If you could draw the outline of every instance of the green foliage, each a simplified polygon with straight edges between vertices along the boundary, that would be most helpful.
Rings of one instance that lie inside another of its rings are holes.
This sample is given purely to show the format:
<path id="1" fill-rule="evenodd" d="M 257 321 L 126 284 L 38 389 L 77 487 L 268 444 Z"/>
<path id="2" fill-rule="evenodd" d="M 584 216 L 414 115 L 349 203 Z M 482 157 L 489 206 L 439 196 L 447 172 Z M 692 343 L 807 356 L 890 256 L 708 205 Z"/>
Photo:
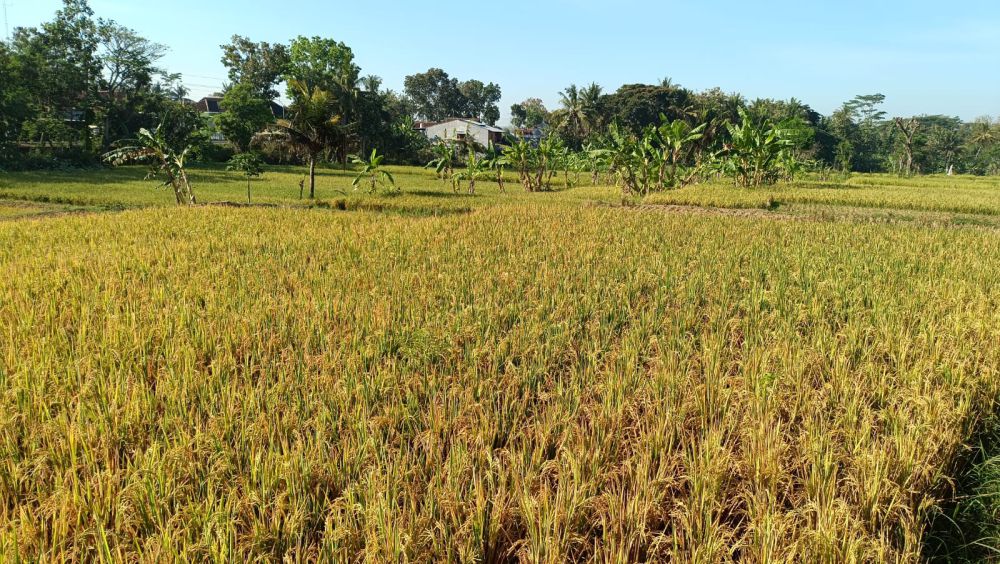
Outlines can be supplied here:
<path id="1" fill-rule="evenodd" d="M 616 175 L 625 198 L 632 194 L 644 196 L 653 191 L 660 191 L 685 185 L 694 179 L 701 169 L 694 155 L 698 141 L 702 139 L 706 124 L 693 127 L 684 120 L 670 121 L 665 115 L 661 115 L 661 123 L 657 126 L 648 126 L 640 137 L 615 125 L 611 127 L 607 146 L 603 149 L 589 150 L 590 169 L 595 172 L 605 165 Z"/>
<path id="2" fill-rule="evenodd" d="M 447 142 L 438 142 L 433 145 L 432 150 L 435 158 L 425 165 L 426 168 L 433 168 L 437 177 L 446 182 L 451 180 L 453 172 L 456 155 L 455 146 Z"/>
<path id="3" fill-rule="evenodd" d="M 355 188 L 363 181 L 369 182 L 371 193 L 375 193 L 380 185 L 398 191 L 393 175 L 383 167 L 384 156 L 378 154 L 374 148 L 368 158 L 364 158 L 359 156 L 352 156 L 352 163 L 361 167 L 352 183 Z"/>
<path id="4" fill-rule="evenodd" d="M 559 137 L 552 135 L 542 138 L 536 146 L 523 139 L 514 140 L 502 148 L 501 163 L 505 166 L 510 166 L 517 171 L 519 179 L 527 192 L 534 192 L 552 189 L 552 181 L 560 165 L 564 161 L 567 150 Z"/>
<path id="5" fill-rule="evenodd" d="M 505 176 L 506 169 L 510 164 L 509 160 L 504 154 L 502 150 L 496 146 L 491 146 L 487 151 L 484 160 L 484 165 L 486 169 L 492 172 L 495 176 L 495 180 L 501 193 L 505 192 Z"/>
<path id="6" fill-rule="evenodd" d="M 145 129 L 140 130 L 136 140 L 130 143 L 126 142 L 120 147 L 105 154 L 104 160 L 115 166 L 133 163 L 142 163 L 150 165 L 147 179 L 163 174 L 165 179 L 162 185 L 173 189 L 177 204 L 182 205 L 194 205 L 196 201 L 185 167 L 185 160 L 191 149 L 190 145 L 179 150 L 175 146 L 176 139 L 170 139 L 170 130 L 162 125 L 151 132 Z"/>
<path id="7" fill-rule="evenodd" d="M 591 133 L 599 124 L 599 106 L 602 93 L 601 87 L 593 82 L 589 87 L 579 88 L 573 83 L 560 93 L 560 101 L 562 108 L 553 115 L 559 134 L 573 149 L 579 149 Z"/>
<path id="8" fill-rule="evenodd" d="M 223 113 L 215 117 L 216 124 L 222 133 L 238 152 L 243 152 L 248 150 L 255 136 L 267 126 L 275 121 L 271 107 L 268 101 L 260 97 L 252 84 L 239 83 L 234 85 L 225 93 L 221 103 Z"/>
<path id="9" fill-rule="evenodd" d="M 511 123 L 514 127 L 521 128 L 532 128 L 539 127 L 550 121 L 550 114 L 541 99 L 537 98 L 530 98 L 511 106 Z"/>
<path id="10" fill-rule="evenodd" d="M 425 72 L 407 76 L 404 81 L 405 93 L 412 103 L 415 114 L 423 119 L 439 121 L 454 117 L 468 117 L 491 125 L 496 123 L 500 116 L 498 105 L 501 95 L 501 88 L 493 83 L 485 84 L 478 80 L 460 81 L 439 68 L 432 68 Z"/>
<path id="11" fill-rule="evenodd" d="M 284 79 L 308 85 L 326 92 L 335 99 L 342 113 L 347 114 L 355 94 L 360 68 L 355 64 L 353 50 L 342 42 L 327 38 L 316 37 L 308 38 L 300 36 L 291 42 L 289 50 L 289 61 L 285 69 Z M 289 83 L 288 96 L 293 99 L 300 94 L 300 89 Z"/>
<path id="12" fill-rule="evenodd" d="M 470 149 L 467 154 L 464 168 L 459 170 L 453 175 L 452 179 L 456 192 L 460 183 L 464 182 L 468 182 L 468 190 L 469 194 L 475 194 L 476 185 L 477 181 L 485 179 L 491 176 L 490 162 L 485 159 L 479 158 L 475 151 Z"/>
<path id="13" fill-rule="evenodd" d="M 289 119 L 278 119 L 267 131 L 257 136 L 254 142 L 265 147 L 277 145 L 283 146 L 300 155 L 306 160 L 309 170 L 309 198 L 315 198 L 315 168 L 317 161 L 323 153 L 329 151 L 344 138 L 346 134 L 343 122 L 342 107 L 335 95 L 318 87 L 297 79 L 289 79 L 289 92 L 293 99 L 288 111 Z"/>
<path id="14" fill-rule="evenodd" d="M 0 76 L 7 77 L 0 81 L 0 168 L 13 165 L 18 159 L 17 145 L 25 122 L 31 114 L 31 95 L 21 79 L 21 70 L 17 59 L 4 43 L 0 41 Z"/>
<path id="15" fill-rule="evenodd" d="M 506 163 L 516 170 L 519 178 L 526 191 L 531 192 L 537 191 L 541 186 L 536 185 L 534 171 L 537 166 L 538 156 L 538 150 L 527 141 L 523 139 L 518 139 L 503 147 L 503 157 Z"/>
<path id="16" fill-rule="evenodd" d="M 754 188 L 774 183 L 783 178 L 790 178 L 798 170 L 797 159 L 792 152 L 794 141 L 781 127 L 763 119 L 754 119 L 746 111 L 740 110 L 741 124 L 729 124 L 730 143 L 723 154 L 721 165 L 723 172 L 732 177 L 739 186 L 746 188 Z"/>
<path id="17" fill-rule="evenodd" d="M 248 87 L 250 91 L 249 97 L 270 101 L 278 97 L 276 86 L 286 73 L 290 60 L 288 47 L 282 44 L 272 45 L 266 42 L 256 43 L 245 37 L 238 35 L 233 35 L 230 43 L 221 46 L 223 53 L 221 61 L 228 69 L 228 77 L 232 85 Z"/>
<path id="18" fill-rule="evenodd" d="M 657 86 L 632 84 L 623 86 L 601 102 L 607 114 L 608 123 L 616 123 L 632 134 L 641 135 L 647 126 L 658 126 L 663 114 L 671 121 L 687 117 L 692 101 L 690 92 L 685 89 L 674 86 Z"/>
<path id="19" fill-rule="evenodd" d="M 95 142 L 89 128 L 95 121 L 102 67 L 98 54 L 100 45 L 98 25 L 86 0 L 64 0 L 62 9 L 58 10 L 53 20 L 42 24 L 41 28 L 16 28 L 11 46 L 19 61 L 20 79 L 31 95 L 31 119 L 23 126 L 23 132 L 31 142 L 43 147 L 53 148 L 76 145 L 89 152 Z"/>

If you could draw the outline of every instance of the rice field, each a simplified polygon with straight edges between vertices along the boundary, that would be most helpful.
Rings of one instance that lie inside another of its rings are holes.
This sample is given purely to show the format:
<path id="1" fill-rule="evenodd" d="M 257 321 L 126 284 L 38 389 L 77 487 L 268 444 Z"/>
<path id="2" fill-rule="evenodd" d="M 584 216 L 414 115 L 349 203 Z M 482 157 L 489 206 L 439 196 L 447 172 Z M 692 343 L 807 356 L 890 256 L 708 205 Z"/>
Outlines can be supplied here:
<path id="1" fill-rule="evenodd" d="M 0 222 L 0 560 L 443 562 L 721 562 L 913 562 L 923 559 L 932 519 L 954 493 L 953 483 L 983 427 L 994 424 L 1000 386 L 1000 237 L 993 227 L 788 218 L 779 209 L 744 216 L 663 212 L 654 206 L 618 207 L 614 188 L 587 187 L 540 195 L 485 184 L 478 196 L 455 195 L 423 170 L 402 171 L 404 194 L 392 197 L 347 193 L 350 177 L 327 170 L 319 186 L 320 206 L 299 205 L 293 171 L 269 173 L 256 191 L 272 207 L 179 209 L 131 169 L 112 172 L 110 181 L 0 179 L 0 193 L 21 198 L 132 210 Z M 995 187 L 865 186 L 851 179 L 852 206 L 903 200 L 930 212 L 1000 208 Z M 194 187 L 202 201 L 238 201 L 245 185 L 207 170 Z M 719 205 L 762 197 L 757 192 L 717 188 Z M 686 193 L 710 194 L 701 186 L 650 198 L 652 204 Z M 824 193 L 825 188 L 796 186 L 777 193 Z M 952 189 L 963 192 L 973 203 L 951 204 Z"/>
<path id="2" fill-rule="evenodd" d="M 813 204 L 918 211 L 950 212 L 967 214 L 1000 215 L 1000 180 L 994 177 L 944 176 L 905 178 L 889 175 L 855 175 L 842 182 L 823 181 L 807 179 L 754 190 L 734 189 L 731 185 L 714 183 L 696 185 L 655 194 L 646 199 L 649 203 L 723 207 L 728 208 L 772 208 L 790 204 Z"/>

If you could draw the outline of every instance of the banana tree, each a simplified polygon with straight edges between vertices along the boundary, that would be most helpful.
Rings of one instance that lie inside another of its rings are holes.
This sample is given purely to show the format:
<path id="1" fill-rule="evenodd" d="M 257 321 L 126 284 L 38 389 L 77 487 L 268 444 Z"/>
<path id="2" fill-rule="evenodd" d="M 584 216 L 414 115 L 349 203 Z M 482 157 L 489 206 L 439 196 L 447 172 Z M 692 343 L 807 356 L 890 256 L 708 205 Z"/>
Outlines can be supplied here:
<path id="1" fill-rule="evenodd" d="M 491 172 L 486 160 L 478 157 L 475 151 L 469 149 L 465 164 L 465 168 L 460 170 L 452 176 L 456 192 L 458 187 L 459 183 L 467 181 L 468 183 L 469 194 L 475 194 L 476 181 L 488 178 Z"/>
<path id="2" fill-rule="evenodd" d="M 104 155 L 104 160 L 115 166 L 133 163 L 149 164 L 150 168 L 146 178 L 151 179 L 162 173 L 166 177 L 162 185 L 172 187 L 178 205 L 193 205 L 197 203 L 185 167 L 185 161 L 191 147 L 186 147 L 179 152 L 169 146 L 162 124 L 151 132 L 144 128 L 140 130 L 135 140 Z"/>
<path id="3" fill-rule="evenodd" d="M 589 142 L 580 155 L 582 159 L 581 166 L 591 173 L 591 185 L 599 185 L 601 172 L 605 171 L 609 168 L 608 157 L 609 152 Z"/>
<path id="4" fill-rule="evenodd" d="M 505 194 L 505 186 L 504 175 L 506 168 L 510 163 L 502 151 L 497 149 L 495 146 L 491 146 L 484 159 L 486 168 L 493 172 L 500 192 Z"/>
<path id="5" fill-rule="evenodd" d="M 534 170 L 536 166 L 537 151 L 527 140 L 521 139 L 503 148 L 503 155 L 507 164 L 513 167 L 518 173 L 519 178 L 526 191 L 533 192 L 537 190 L 535 182 Z"/>
<path id="6" fill-rule="evenodd" d="M 433 168 L 438 178 L 446 182 L 451 179 L 453 172 L 456 155 L 454 146 L 446 141 L 442 141 L 435 144 L 432 149 L 435 158 L 426 164 L 425 168 Z"/>
<path id="7" fill-rule="evenodd" d="M 642 153 L 639 141 L 630 132 L 624 132 L 613 123 L 609 130 L 609 141 L 608 148 L 594 151 L 595 156 L 607 161 L 610 170 L 617 178 L 617 182 L 621 186 L 623 202 L 631 193 L 640 193 L 646 173 L 643 166 Z"/>
<path id="8" fill-rule="evenodd" d="M 696 141 L 700 140 L 706 127 L 705 123 L 693 128 L 684 120 L 675 120 L 671 122 L 661 113 L 662 124 L 656 130 L 661 152 L 661 166 L 658 171 L 658 184 L 660 188 L 670 187 L 687 184 L 694 177 L 695 171 L 682 180 L 678 175 L 678 169 L 687 158 Z"/>
<path id="9" fill-rule="evenodd" d="M 370 184 L 370 192 L 373 193 L 377 191 L 379 185 L 398 190 L 392 174 L 383 168 L 382 163 L 384 159 L 384 155 L 378 155 L 377 149 L 372 149 L 370 156 L 366 159 L 356 155 L 351 156 L 352 163 L 361 167 L 352 184 L 356 189 L 362 181 L 368 181 Z"/>
<path id="10" fill-rule="evenodd" d="M 742 187 L 758 187 L 765 184 L 773 184 L 781 178 L 782 172 L 796 161 L 791 149 L 793 144 L 779 127 L 765 120 L 757 122 L 741 108 L 740 113 L 741 124 L 729 124 L 728 128 L 731 139 L 730 143 L 726 148 L 723 164 L 724 170 Z"/>
<path id="11" fill-rule="evenodd" d="M 535 150 L 535 180 L 534 184 L 537 190 L 543 187 L 547 190 L 551 190 L 551 182 L 557 171 L 556 166 L 562 147 L 561 140 L 555 136 L 549 136 L 542 139 Z"/>

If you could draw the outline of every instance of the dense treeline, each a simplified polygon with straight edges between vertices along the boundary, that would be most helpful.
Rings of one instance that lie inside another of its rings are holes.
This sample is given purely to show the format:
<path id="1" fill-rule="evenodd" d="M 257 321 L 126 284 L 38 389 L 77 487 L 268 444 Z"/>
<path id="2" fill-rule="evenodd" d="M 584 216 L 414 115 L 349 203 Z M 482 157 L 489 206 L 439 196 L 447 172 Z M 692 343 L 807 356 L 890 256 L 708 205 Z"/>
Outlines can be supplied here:
<path id="1" fill-rule="evenodd" d="M 683 88 L 666 79 L 657 85 L 626 85 L 611 93 L 605 93 L 596 83 L 583 88 L 572 85 L 560 93 L 560 108 L 549 112 L 539 98 L 532 98 L 511 107 L 513 126 L 531 128 L 548 126 L 572 147 L 606 144 L 614 124 L 638 134 L 645 128 L 660 125 L 660 115 L 672 120 L 681 119 L 693 125 L 704 124 L 707 129 L 700 145 L 722 148 L 729 142 L 726 124 L 742 124 L 741 112 L 754 120 L 771 122 L 789 133 L 800 157 L 815 166 L 855 172 L 930 173 L 953 171 L 974 174 L 997 174 L 1000 170 L 1000 123 L 984 116 L 968 124 L 957 117 L 939 116 L 890 117 L 880 108 L 886 98 L 882 94 L 860 95 L 845 103 L 829 116 L 822 115 L 798 99 L 782 100 L 760 99 L 749 101 L 739 94 L 728 94 L 718 89 L 696 92 Z"/>
<path id="2" fill-rule="evenodd" d="M 222 50 L 221 60 L 229 71 L 218 116 L 205 117 L 188 98 L 180 76 L 159 66 L 166 48 L 114 22 L 95 17 L 86 0 L 64 0 L 64 7 L 39 28 L 18 28 L 10 41 L 0 46 L 0 168 L 19 168 L 89 164 L 145 130 L 161 129 L 164 144 L 178 153 L 188 149 L 194 159 L 219 159 L 235 152 L 261 151 L 270 161 L 318 162 L 333 161 L 347 164 L 351 155 L 379 152 L 394 162 L 424 163 L 437 156 L 413 122 L 466 116 L 493 125 L 499 120 L 500 86 L 474 79 L 459 80 L 438 67 L 405 78 L 403 93 L 383 89 L 379 76 L 362 75 L 349 46 L 331 39 L 298 37 L 286 45 L 254 41 L 237 35 Z M 550 112 L 538 97 L 511 106 L 511 143 L 520 136 L 543 137 L 572 152 L 586 152 L 593 161 L 603 156 L 592 151 L 630 151 L 639 162 L 659 154 L 654 184 L 663 185 L 664 168 L 716 162 L 718 167 L 698 168 L 702 172 L 733 172 L 740 159 L 721 159 L 739 148 L 733 132 L 742 130 L 747 140 L 771 132 L 779 139 L 782 152 L 767 150 L 766 159 L 830 170 L 909 174 L 950 172 L 993 175 L 1000 171 L 1000 124 L 985 116 L 970 123 L 948 116 L 889 117 L 881 108 L 885 97 L 879 94 L 857 96 L 826 117 L 799 100 L 749 99 L 717 89 L 695 92 L 665 79 L 657 84 L 630 84 L 608 93 L 595 83 L 579 88 L 573 84 L 560 93 L 560 107 Z M 668 127 L 698 132 L 673 154 L 662 136 Z M 210 142 L 213 131 L 221 133 L 228 142 L 224 147 Z M 283 89 L 289 108 L 274 111 Z M 761 179 L 782 177 L 774 166 Z"/>

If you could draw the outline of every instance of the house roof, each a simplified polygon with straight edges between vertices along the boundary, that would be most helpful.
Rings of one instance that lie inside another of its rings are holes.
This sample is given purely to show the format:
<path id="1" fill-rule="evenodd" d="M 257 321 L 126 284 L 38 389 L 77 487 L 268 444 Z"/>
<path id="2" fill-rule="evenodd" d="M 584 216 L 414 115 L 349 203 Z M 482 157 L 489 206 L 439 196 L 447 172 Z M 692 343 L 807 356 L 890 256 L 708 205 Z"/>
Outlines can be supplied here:
<path id="1" fill-rule="evenodd" d="M 200 112 L 213 114 L 222 113 L 221 102 L 223 98 L 216 96 L 210 96 L 200 99 L 195 105 Z M 269 102 L 272 113 L 276 118 L 283 119 L 285 116 L 286 108 L 277 102 Z"/>
<path id="2" fill-rule="evenodd" d="M 479 128 L 483 128 L 491 132 L 502 133 L 504 130 L 470 118 L 456 118 L 448 118 L 444 120 L 433 122 L 416 122 L 414 126 L 418 129 L 425 129 L 437 125 L 441 125 L 456 121 L 465 123 Z"/>
<path id="3" fill-rule="evenodd" d="M 196 106 L 198 110 L 204 113 L 222 113 L 220 105 L 222 98 L 220 97 L 211 96 L 209 97 L 205 97 L 196 103 Z"/>

